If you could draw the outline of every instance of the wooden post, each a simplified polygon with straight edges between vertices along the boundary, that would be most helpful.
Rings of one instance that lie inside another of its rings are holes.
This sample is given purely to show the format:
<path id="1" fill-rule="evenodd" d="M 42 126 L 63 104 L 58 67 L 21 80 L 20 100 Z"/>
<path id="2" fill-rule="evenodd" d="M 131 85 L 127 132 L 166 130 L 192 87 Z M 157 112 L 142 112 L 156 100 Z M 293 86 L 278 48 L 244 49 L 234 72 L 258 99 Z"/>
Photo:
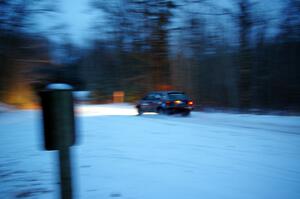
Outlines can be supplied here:
<path id="1" fill-rule="evenodd" d="M 60 185 L 61 189 L 60 191 L 61 195 L 61 199 L 71 199 L 73 198 L 72 183 L 71 160 L 69 147 L 65 147 L 59 150 L 59 160 L 60 178 Z"/>

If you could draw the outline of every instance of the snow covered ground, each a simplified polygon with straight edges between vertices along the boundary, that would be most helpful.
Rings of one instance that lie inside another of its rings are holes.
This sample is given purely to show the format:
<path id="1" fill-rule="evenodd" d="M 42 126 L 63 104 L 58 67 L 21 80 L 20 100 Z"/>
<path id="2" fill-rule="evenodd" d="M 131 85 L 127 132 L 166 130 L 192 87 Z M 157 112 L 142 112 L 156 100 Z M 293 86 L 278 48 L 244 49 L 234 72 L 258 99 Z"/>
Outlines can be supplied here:
<path id="1" fill-rule="evenodd" d="M 135 116 L 136 112 L 131 105 L 90 105 L 77 107 L 79 138 L 78 144 L 72 148 L 76 198 L 115 198 L 138 199 L 262 199 L 270 198 L 275 199 L 300 199 L 300 117 L 248 115 L 193 112 L 190 117 L 166 116 L 151 114 L 140 116 Z M 0 114 L 0 198 L 59 198 L 59 187 L 57 173 L 57 151 L 43 151 L 40 111 L 12 111 Z"/>
<path id="2" fill-rule="evenodd" d="M 5 112 L 6 112 L 10 111 L 14 109 L 15 108 L 11 106 L 0 102 L 0 113 Z"/>

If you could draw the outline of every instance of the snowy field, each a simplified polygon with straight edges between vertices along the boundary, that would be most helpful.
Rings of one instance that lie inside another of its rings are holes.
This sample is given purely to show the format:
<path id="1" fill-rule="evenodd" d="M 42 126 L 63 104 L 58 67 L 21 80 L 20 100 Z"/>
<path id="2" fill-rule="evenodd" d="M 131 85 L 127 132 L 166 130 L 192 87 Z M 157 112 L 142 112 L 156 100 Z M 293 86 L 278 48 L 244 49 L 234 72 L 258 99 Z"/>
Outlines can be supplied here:
<path id="1" fill-rule="evenodd" d="M 190 117 L 164 116 L 152 114 L 137 116 L 133 107 L 129 105 L 92 105 L 77 107 L 79 141 L 76 146 L 72 147 L 73 159 L 75 195 L 78 199 L 124 198 L 131 199 L 300 199 L 300 117 L 244 115 L 220 113 L 209 113 L 193 112 Z M 59 198 L 59 189 L 57 169 L 57 151 L 43 151 L 40 111 L 12 111 L 0 114 L 0 198 Z"/>

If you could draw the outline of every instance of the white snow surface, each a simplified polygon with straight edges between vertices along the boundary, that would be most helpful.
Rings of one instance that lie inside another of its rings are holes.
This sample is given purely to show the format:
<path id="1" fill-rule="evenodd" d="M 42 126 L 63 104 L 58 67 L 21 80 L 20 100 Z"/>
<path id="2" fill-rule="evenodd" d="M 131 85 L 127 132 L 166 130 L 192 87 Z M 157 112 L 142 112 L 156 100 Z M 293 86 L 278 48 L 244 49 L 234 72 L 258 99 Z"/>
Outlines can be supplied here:
<path id="1" fill-rule="evenodd" d="M 132 105 L 124 104 L 112 104 L 110 105 L 84 105 L 76 107 L 78 134 L 78 144 L 72 148 L 72 161 L 75 198 L 85 199 L 98 198 L 155 199 L 268 199 L 300 199 L 300 117 L 281 116 L 193 112 L 190 117 L 166 116 L 151 114 L 136 116 L 136 111 Z M 41 112 L 36 110 L 28 111 L 13 111 L 0 114 L 0 198 L 59 198 L 59 191 L 57 157 L 57 151 L 44 151 L 41 120 Z"/>

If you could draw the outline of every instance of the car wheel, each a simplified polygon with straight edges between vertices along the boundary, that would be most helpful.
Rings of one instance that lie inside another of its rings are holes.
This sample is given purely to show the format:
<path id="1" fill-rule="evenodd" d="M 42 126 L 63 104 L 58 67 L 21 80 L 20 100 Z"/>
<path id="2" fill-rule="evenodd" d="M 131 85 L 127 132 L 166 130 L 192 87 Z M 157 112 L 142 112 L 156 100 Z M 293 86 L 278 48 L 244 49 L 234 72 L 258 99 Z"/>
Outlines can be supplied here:
<path id="1" fill-rule="evenodd" d="M 167 109 L 163 112 L 167 115 L 169 115 L 173 114 L 172 110 L 168 109 Z"/>
<path id="2" fill-rule="evenodd" d="M 137 108 L 138 115 L 142 115 L 143 113 L 144 112 L 140 109 L 142 108 Z"/>
<path id="3" fill-rule="evenodd" d="M 183 116 L 185 116 L 185 117 L 190 115 L 190 111 L 184 111 L 180 114 Z"/>
<path id="4" fill-rule="evenodd" d="M 157 110 L 157 113 L 161 115 L 165 114 L 165 112 L 163 108 L 159 107 Z"/>

